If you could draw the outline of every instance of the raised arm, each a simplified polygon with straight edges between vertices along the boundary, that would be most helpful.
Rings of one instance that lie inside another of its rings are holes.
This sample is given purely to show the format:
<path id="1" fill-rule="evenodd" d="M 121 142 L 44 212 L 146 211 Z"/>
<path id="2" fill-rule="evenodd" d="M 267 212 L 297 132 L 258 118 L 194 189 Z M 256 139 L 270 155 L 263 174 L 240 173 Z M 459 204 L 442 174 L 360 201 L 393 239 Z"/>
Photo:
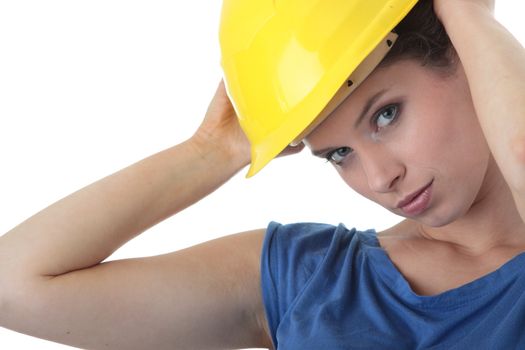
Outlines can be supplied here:
<path id="1" fill-rule="evenodd" d="M 232 147 L 220 140 L 228 140 L 232 138 L 228 133 L 235 133 L 235 127 L 218 127 L 212 123 L 235 123 L 233 110 L 223 106 L 228 102 L 221 83 L 205 121 L 195 136 L 187 141 L 151 156 L 100 180 L 66 197 L 31 217 L 3 236 L 0 245 L 2 260 L 0 271 L 2 278 L 19 275 L 54 276 L 95 265 L 107 257 L 123 244 L 145 230 L 197 201 L 216 189 L 248 163 L 247 146 L 238 140 L 241 135 L 235 135 L 238 139 L 231 142 Z M 14 252 L 24 251 L 25 255 L 17 255 L 15 262 L 7 259 Z M 222 113 L 231 115 L 217 116 Z"/>
<path id="2" fill-rule="evenodd" d="M 202 198 L 220 186 L 249 162 L 248 143 L 239 127 L 233 110 L 221 82 L 201 127 L 188 141 L 158 153 L 102 179 L 52 204 L 0 237 L 0 325 L 27 334 L 83 348 L 128 349 L 193 349 L 268 346 L 268 338 L 263 330 L 264 319 L 259 288 L 259 262 L 263 230 L 230 236 L 177 252 L 150 258 L 131 259 L 101 263 L 110 254 L 130 239 Z"/>
<path id="3" fill-rule="evenodd" d="M 516 204 L 523 220 L 525 220 L 525 48 L 493 17 L 494 0 L 434 0 L 435 10 L 442 21 L 461 60 L 468 80 L 476 112 L 488 143 L 496 161 L 513 193 Z"/>

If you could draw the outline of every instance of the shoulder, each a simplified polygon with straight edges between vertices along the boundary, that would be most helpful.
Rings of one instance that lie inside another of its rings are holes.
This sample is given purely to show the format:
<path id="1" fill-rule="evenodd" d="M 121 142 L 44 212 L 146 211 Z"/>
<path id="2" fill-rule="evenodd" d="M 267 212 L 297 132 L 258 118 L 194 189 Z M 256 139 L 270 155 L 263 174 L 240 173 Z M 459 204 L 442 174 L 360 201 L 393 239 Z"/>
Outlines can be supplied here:
<path id="1" fill-rule="evenodd" d="M 348 266 L 349 261 L 359 257 L 363 247 L 377 246 L 377 239 L 374 230 L 359 231 L 354 228 L 349 229 L 344 224 L 333 225 L 318 223 L 297 223 L 283 225 L 272 221 L 268 227 L 263 243 L 261 258 L 261 273 L 264 290 L 280 300 L 287 303 L 292 301 L 312 278 L 324 271 L 335 273 L 344 266 Z"/>
<path id="2" fill-rule="evenodd" d="M 348 229 L 344 224 L 335 225 L 306 222 L 302 223 L 282 224 L 275 222 L 271 222 L 268 226 L 263 244 L 263 257 L 270 259 L 269 263 L 298 263 L 303 264 L 309 262 L 315 264 L 320 263 L 320 259 L 325 258 L 328 253 L 334 253 L 339 250 L 348 246 L 351 242 L 359 239 L 358 231 L 354 228 Z M 285 261 L 281 260 L 285 257 Z"/>
<path id="3" fill-rule="evenodd" d="M 349 266 L 359 266 L 363 257 L 363 248 L 376 246 L 375 230 L 359 231 L 354 228 L 349 229 L 344 224 L 334 225 L 318 223 L 297 223 L 283 225 L 272 221 L 267 229 L 263 245 L 261 265 L 261 278 L 263 298 L 267 318 L 271 334 L 275 344 L 277 329 L 290 310 L 296 310 L 297 303 L 306 299 L 313 300 L 314 296 L 320 297 L 327 285 L 333 286 L 338 285 L 340 280 L 348 281 Z"/>

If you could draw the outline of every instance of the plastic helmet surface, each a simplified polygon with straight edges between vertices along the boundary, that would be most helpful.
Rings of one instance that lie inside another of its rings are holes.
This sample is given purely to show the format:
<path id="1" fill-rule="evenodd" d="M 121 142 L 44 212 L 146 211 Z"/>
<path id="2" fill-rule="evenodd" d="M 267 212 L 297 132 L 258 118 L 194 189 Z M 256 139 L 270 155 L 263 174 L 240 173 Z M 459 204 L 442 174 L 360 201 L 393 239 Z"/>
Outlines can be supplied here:
<path id="1" fill-rule="evenodd" d="M 233 104 L 241 126 L 251 144 L 251 164 L 247 177 L 254 175 L 289 145 L 299 143 L 303 137 L 325 118 L 366 78 L 385 56 L 397 37 L 391 30 L 408 14 L 418 0 L 223 0 L 219 35 L 221 51 L 221 60 L 227 92 Z"/>

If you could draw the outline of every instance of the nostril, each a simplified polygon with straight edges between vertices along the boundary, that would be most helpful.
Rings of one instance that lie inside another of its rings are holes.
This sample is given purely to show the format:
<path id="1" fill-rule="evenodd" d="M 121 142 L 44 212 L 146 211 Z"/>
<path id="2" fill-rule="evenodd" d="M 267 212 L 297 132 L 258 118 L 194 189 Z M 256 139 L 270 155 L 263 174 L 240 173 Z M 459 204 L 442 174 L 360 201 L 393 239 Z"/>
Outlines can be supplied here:
<path id="1" fill-rule="evenodd" d="M 395 184 L 399 181 L 400 177 L 401 176 L 396 176 L 398 177 L 395 177 L 392 181 L 390 185 L 391 188 L 395 186 Z"/>

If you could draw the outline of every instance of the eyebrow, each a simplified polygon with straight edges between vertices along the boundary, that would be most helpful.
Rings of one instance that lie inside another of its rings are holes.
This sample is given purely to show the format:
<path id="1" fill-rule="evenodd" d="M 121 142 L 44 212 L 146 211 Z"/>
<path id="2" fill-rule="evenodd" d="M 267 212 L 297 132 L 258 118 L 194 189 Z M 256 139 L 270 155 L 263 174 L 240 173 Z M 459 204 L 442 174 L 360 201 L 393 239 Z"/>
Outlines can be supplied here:
<path id="1" fill-rule="evenodd" d="M 387 89 L 383 89 L 368 99 L 363 108 L 358 118 L 354 124 L 354 129 L 358 128 L 361 123 L 364 119 L 372 107 L 377 101 L 382 96 L 389 90 Z M 312 150 L 312 152 L 311 153 L 315 156 L 324 158 L 324 154 L 330 150 L 334 148 L 332 147 L 327 147 L 329 148 L 325 148 L 318 150 Z"/>
<path id="2" fill-rule="evenodd" d="M 360 123 L 361 123 L 368 113 L 369 111 L 379 98 L 385 94 L 388 90 L 389 89 L 383 89 L 370 98 L 366 103 L 356 122 L 354 124 L 354 129 L 358 127 Z"/>

